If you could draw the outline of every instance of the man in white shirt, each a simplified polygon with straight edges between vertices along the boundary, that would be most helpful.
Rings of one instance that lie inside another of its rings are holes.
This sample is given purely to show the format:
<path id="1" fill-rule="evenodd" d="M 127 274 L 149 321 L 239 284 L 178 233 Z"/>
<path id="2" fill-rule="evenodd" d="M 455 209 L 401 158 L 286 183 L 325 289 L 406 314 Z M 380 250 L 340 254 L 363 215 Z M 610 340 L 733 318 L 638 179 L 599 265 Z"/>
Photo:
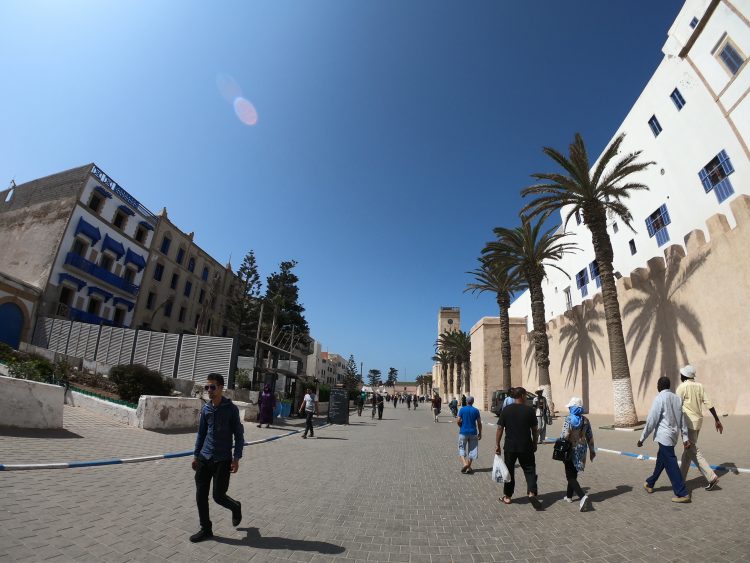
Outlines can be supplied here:
<path id="1" fill-rule="evenodd" d="M 307 388 L 306 393 L 300 406 L 299 413 L 302 414 L 304 410 L 306 418 L 306 424 L 304 433 L 302 436 L 303 440 L 307 438 L 309 431 L 310 437 L 314 437 L 313 422 L 313 415 L 318 415 L 318 403 L 317 398 L 312 389 Z"/>
<path id="2" fill-rule="evenodd" d="M 680 369 L 681 383 L 677 388 L 676 394 L 682 401 L 682 409 L 685 416 L 688 429 L 688 437 L 693 447 L 687 448 L 683 451 L 681 462 L 681 473 L 685 480 L 691 463 L 695 463 L 702 475 L 707 479 L 708 483 L 705 490 L 712 490 L 718 482 L 718 477 L 706 460 L 697 446 L 697 442 L 703 420 L 703 409 L 707 408 L 713 416 L 716 430 L 721 434 L 723 430 L 723 426 L 709 397 L 702 384 L 695 381 L 696 372 L 694 366 L 688 365 Z"/>
<path id="3" fill-rule="evenodd" d="M 675 496 L 670 500 L 677 503 L 686 503 L 691 501 L 690 496 L 679 468 L 674 448 L 681 433 L 685 449 L 691 448 L 691 444 L 688 438 L 688 430 L 682 410 L 682 402 L 679 397 L 670 390 L 671 383 L 668 377 L 661 377 L 657 382 L 657 388 L 659 392 L 653 403 L 640 439 L 637 444 L 640 448 L 645 440 L 653 431 L 655 440 L 659 445 L 659 450 L 654 471 L 652 475 L 645 480 L 644 487 L 649 494 L 653 493 L 655 484 L 664 469 L 666 470 L 672 485 Z"/>

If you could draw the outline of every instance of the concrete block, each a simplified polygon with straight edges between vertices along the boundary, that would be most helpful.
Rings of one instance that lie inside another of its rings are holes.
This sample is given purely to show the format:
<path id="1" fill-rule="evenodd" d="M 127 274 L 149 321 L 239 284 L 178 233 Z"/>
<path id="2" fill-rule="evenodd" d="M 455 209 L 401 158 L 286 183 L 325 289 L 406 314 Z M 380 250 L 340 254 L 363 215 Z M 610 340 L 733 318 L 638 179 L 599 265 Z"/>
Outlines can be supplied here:
<path id="1" fill-rule="evenodd" d="M 198 398 L 151 396 L 140 396 L 137 409 L 138 427 L 148 430 L 197 429 L 201 410 L 203 402 Z"/>
<path id="2" fill-rule="evenodd" d="M 0 384 L 2 391 L 0 395 L 0 426 L 5 426 L 23 428 L 58 429 L 63 428 L 64 389 L 60 386 L 13 378 L 0 376 Z"/>

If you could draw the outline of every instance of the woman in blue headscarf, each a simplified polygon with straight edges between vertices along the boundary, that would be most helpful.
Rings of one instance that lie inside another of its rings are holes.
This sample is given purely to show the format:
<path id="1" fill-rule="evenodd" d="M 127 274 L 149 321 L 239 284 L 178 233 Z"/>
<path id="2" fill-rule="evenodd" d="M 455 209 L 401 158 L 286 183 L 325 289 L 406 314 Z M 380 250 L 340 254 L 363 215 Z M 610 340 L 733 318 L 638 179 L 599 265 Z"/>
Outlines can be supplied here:
<path id="1" fill-rule="evenodd" d="M 574 493 L 580 498 L 579 507 L 581 512 L 586 511 L 590 506 L 590 499 L 583 491 L 577 479 L 578 473 L 585 470 L 587 449 L 589 452 L 590 460 L 593 461 L 596 455 L 594 444 L 593 433 L 590 422 L 583 414 L 583 403 L 581 398 L 573 397 L 566 406 L 569 410 L 569 414 L 564 421 L 561 438 L 571 443 L 571 457 L 564 462 L 567 481 L 567 491 L 565 501 L 572 503 Z"/>

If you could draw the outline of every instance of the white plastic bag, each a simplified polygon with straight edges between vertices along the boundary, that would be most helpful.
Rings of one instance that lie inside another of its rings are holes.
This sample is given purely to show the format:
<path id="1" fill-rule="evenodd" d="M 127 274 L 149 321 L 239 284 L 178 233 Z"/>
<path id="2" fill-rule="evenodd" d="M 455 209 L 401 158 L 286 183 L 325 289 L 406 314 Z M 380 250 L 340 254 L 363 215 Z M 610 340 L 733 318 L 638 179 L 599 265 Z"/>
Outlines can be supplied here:
<path id="1" fill-rule="evenodd" d="M 495 454 L 495 456 L 492 471 L 491 473 L 493 481 L 499 484 L 510 481 L 510 473 L 503 459 L 502 455 Z"/>

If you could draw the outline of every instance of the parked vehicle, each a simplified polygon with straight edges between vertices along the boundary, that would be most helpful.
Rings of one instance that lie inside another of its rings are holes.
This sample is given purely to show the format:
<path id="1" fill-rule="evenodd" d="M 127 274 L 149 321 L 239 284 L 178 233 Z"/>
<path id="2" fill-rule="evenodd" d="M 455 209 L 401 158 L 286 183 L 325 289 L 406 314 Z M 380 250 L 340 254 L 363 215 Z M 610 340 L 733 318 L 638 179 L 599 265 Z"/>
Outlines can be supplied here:
<path id="1" fill-rule="evenodd" d="M 507 390 L 498 390 L 493 392 L 490 409 L 493 414 L 498 415 L 502 407 L 502 405 L 507 395 Z M 536 395 L 533 393 L 527 392 L 526 397 L 526 404 L 531 407 L 533 407 L 533 401 Z"/>

